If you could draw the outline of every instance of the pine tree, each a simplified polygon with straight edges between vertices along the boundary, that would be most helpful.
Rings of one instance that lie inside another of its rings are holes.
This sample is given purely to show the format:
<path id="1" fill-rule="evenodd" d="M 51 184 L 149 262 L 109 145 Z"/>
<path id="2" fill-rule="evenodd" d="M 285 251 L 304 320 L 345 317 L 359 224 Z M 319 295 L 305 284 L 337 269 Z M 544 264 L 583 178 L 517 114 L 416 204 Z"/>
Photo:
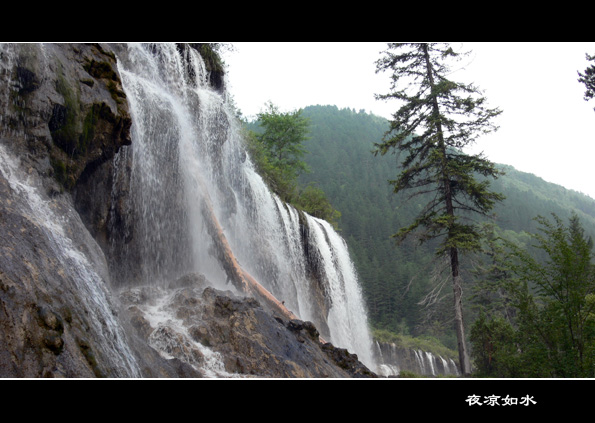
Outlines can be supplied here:
<path id="1" fill-rule="evenodd" d="M 578 72 L 579 76 L 578 81 L 585 85 L 586 89 L 584 96 L 585 102 L 595 97 L 595 64 L 592 64 L 585 69 L 584 73 Z M 595 62 L 595 55 L 591 56 L 586 53 L 586 59 L 589 61 Z"/>
<path id="2" fill-rule="evenodd" d="M 452 72 L 448 64 L 450 59 L 457 59 L 461 55 L 446 44 L 412 43 L 391 43 L 381 59 L 377 61 L 377 72 L 392 71 L 391 91 L 384 95 L 377 95 L 378 100 L 396 99 L 404 104 L 393 114 L 390 126 L 381 143 L 377 143 L 375 153 L 383 155 L 390 151 L 406 153 L 397 179 L 390 181 L 396 193 L 410 189 L 411 196 L 433 193 L 432 199 L 410 225 L 402 228 L 394 236 L 400 241 L 416 232 L 421 243 L 434 239 L 439 239 L 437 254 L 447 256 L 449 260 L 454 294 L 455 325 L 459 347 L 459 359 L 462 373 L 467 375 L 471 372 L 464 331 L 462 299 L 462 282 L 460 272 L 460 253 L 478 250 L 480 235 L 473 224 L 463 220 L 471 214 L 487 215 L 497 201 L 503 200 L 503 196 L 489 191 L 489 182 L 485 177 L 498 177 L 499 171 L 482 155 L 466 155 L 462 149 L 475 141 L 480 135 L 497 129 L 490 121 L 502 111 L 486 108 L 486 101 L 475 86 L 453 82 L 446 77 Z"/>

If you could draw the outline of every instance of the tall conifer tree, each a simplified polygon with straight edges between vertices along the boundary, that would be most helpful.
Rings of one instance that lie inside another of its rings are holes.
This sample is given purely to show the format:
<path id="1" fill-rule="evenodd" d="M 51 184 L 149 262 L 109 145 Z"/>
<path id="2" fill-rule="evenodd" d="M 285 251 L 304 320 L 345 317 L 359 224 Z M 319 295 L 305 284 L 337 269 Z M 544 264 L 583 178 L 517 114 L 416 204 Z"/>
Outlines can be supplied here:
<path id="1" fill-rule="evenodd" d="M 584 84 L 586 88 L 584 99 L 587 101 L 595 97 L 595 55 L 591 56 L 588 54 L 586 54 L 586 60 L 594 63 L 592 64 L 585 69 L 584 73 L 578 72 L 579 76 L 578 81 Z"/>
<path id="2" fill-rule="evenodd" d="M 402 228 L 394 235 L 399 241 L 417 231 L 420 242 L 439 239 L 437 254 L 448 256 L 453 284 L 455 321 L 461 371 L 465 376 L 471 373 L 468 351 L 466 347 L 462 303 L 462 284 L 460 272 L 460 253 L 479 249 L 480 234 L 473 224 L 465 219 L 475 212 L 486 216 L 503 196 L 489 191 L 489 181 L 485 177 L 497 177 L 499 172 L 482 154 L 472 155 L 465 154 L 462 149 L 475 141 L 479 135 L 498 129 L 491 121 L 501 110 L 487 108 L 485 99 L 474 85 L 454 82 L 448 79 L 451 72 L 448 60 L 461 58 L 448 44 L 420 43 L 390 43 L 382 58 L 376 62 L 377 72 L 392 71 L 392 84 L 389 94 L 377 95 L 378 100 L 397 99 L 403 104 L 393 115 L 390 126 L 381 143 L 377 143 L 375 153 L 383 155 L 394 150 L 405 153 L 397 179 L 390 181 L 396 193 L 409 189 L 412 196 L 431 193 L 431 200 L 409 226 Z"/>

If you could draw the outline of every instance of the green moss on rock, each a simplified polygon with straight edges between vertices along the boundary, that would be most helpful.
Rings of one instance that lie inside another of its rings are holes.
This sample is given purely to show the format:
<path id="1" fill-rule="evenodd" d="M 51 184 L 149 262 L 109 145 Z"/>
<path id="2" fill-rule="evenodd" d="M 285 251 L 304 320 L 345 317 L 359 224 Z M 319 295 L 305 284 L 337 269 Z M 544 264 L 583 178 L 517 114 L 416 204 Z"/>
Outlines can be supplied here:
<path id="1" fill-rule="evenodd" d="M 74 180 L 71 167 L 67 165 L 64 161 L 56 157 L 52 157 L 50 160 L 54 173 L 54 178 L 60 185 L 62 187 L 66 189 L 70 189 L 74 184 Z"/>
<path id="2" fill-rule="evenodd" d="M 79 349 L 85 358 L 87 362 L 91 368 L 96 377 L 101 378 L 105 377 L 105 375 L 100 368 L 96 357 L 91 347 L 87 341 L 83 339 L 77 339 L 77 342 Z"/>
<path id="3" fill-rule="evenodd" d="M 104 61 L 97 61 L 92 59 L 82 67 L 92 76 L 98 79 L 102 79 L 106 81 L 106 86 L 112 98 L 118 105 L 122 104 L 126 97 L 125 93 L 119 88 L 119 78 L 111 63 Z"/>
<path id="4" fill-rule="evenodd" d="M 68 84 L 64 75 L 58 74 L 56 85 L 57 92 L 62 95 L 65 104 L 55 104 L 52 111 L 52 115 L 48 124 L 54 143 L 65 152 L 70 155 L 77 153 L 77 146 L 78 142 L 77 137 L 77 125 L 79 118 L 79 109 L 80 107 L 77 92 Z"/>
<path id="5" fill-rule="evenodd" d="M 97 61 L 93 59 L 86 63 L 83 67 L 90 75 L 96 78 L 103 79 L 110 79 L 115 81 L 119 78 L 116 73 L 113 69 L 111 64 L 107 62 L 101 61 Z"/>

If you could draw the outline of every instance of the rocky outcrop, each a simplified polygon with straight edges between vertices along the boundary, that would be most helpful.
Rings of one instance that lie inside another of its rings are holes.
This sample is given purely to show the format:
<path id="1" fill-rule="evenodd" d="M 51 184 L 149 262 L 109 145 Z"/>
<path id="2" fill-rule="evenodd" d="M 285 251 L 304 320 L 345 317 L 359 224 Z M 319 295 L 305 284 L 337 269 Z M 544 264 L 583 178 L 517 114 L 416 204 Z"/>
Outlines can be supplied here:
<path id="1" fill-rule="evenodd" d="M 239 297 L 229 291 L 216 291 L 201 275 L 188 275 L 164 287 L 128 287 L 114 299 L 107 265 L 103 253 L 72 206 L 71 197 L 66 193 L 48 196 L 41 190 L 42 184 L 19 185 L 27 174 L 18 165 L 6 170 L 6 152 L 3 147 L 0 180 L 0 235 L 3 241 L 0 251 L 0 377 L 192 377 L 305 377 L 314 378 L 377 377 L 352 354 L 320 340 L 318 331 L 312 323 L 286 317 L 251 297 Z M 161 311 L 176 318 L 160 322 Z"/>
<path id="2" fill-rule="evenodd" d="M 98 218 L 85 211 L 89 202 L 102 202 L 101 189 L 87 191 L 85 185 L 91 175 L 114 156 L 122 145 L 129 144 L 131 120 L 115 67 L 115 56 L 108 49 L 96 44 L 49 45 L 27 44 L 9 45 L 1 48 L 0 84 L 2 168 L 0 178 L 0 231 L 2 242 L 0 254 L 0 375 L 4 377 L 55 377 L 133 376 L 136 372 L 126 361 L 128 352 L 116 325 L 96 320 L 114 317 L 108 298 L 109 277 L 103 253 L 81 220 L 85 220 L 94 235 L 100 231 L 106 215 Z M 106 345 L 96 331 L 108 332 L 115 344 Z M 103 192 L 108 192 L 109 181 L 103 181 Z"/>
<path id="3" fill-rule="evenodd" d="M 200 274 L 189 274 L 172 283 L 167 289 L 145 286 L 126 289 L 119 295 L 130 323 L 135 329 L 135 336 L 150 345 L 165 358 L 178 360 L 200 370 L 201 376 L 246 377 L 316 378 L 375 377 L 377 376 L 358 361 L 357 356 L 330 344 L 322 344 L 319 339 L 319 333 L 312 323 L 296 319 L 290 320 L 264 307 L 252 297 L 237 297 L 233 292 L 215 290 Z M 160 320 L 159 316 L 164 314 L 175 316 L 175 320 Z"/>
<path id="4" fill-rule="evenodd" d="M 0 144 L 0 238 L 3 242 L 0 246 L 0 377 L 92 377 L 101 376 L 130 377 L 137 374 L 127 359 L 129 353 L 124 343 L 124 336 L 114 322 L 115 314 L 107 290 L 109 279 L 103 254 L 74 210 L 70 196 L 58 193 L 51 198 L 44 193 L 42 184 L 35 174 L 13 162 L 7 149 Z M 105 343 L 105 336 L 110 340 L 111 344 Z"/>
<path id="5" fill-rule="evenodd" d="M 24 165 L 41 175 L 45 190 L 51 195 L 66 191 L 72 193 L 76 207 L 94 237 L 103 238 L 107 227 L 109 197 L 111 193 L 111 164 L 114 156 L 122 146 L 131 144 L 130 130 L 131 118 L 117 69 L 115 56 L 109 45 L 93 44 L 61 44 L 57 45 L 20 44 L 6 46 L 1 53 L 6 66 L 0 87 L 0 99 L 4 99 L 3 116 L 2 143 L 18 154 Z"/>

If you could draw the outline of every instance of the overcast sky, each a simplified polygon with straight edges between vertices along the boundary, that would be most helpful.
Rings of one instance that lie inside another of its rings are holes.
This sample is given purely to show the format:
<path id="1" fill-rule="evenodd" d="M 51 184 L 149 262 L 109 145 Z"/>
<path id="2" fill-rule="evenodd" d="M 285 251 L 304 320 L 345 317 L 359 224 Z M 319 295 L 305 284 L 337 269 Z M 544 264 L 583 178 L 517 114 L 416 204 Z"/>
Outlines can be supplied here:
<path id="1" fill-rule="evenodd" d="M 595 197 L 595 101 L 584 101 L 585 86 L 578 82 L 578 71 L 583 72 L 588 65 L 584 53 L 595 54 L 595 43 L 493 43 L 451 43 L 456 50 L 472 51 L 470 56 L 460 63 L 464 68 L 451 75 L 452 80 L 474 83 L 483 91 L 491 107 L 499 107 L 503 112 L 495 122 L 501 127 L 497 132 L 481 138 L 475 148 L 485 153 L 492 162 L 512 165 L 519 170 L 535 174 L 546 180 Z M 228 90 L 244 116 L 253 117 L 262 110 L 266 102 L 270 100 L 285 112 L 312 105 L 333 105 L 367 111 L 388 118 L 398 107 L 397 103 L 375 100 L 374 95 L 387 93 L 389 89 L 389 73 L 376 74 L 375 61 L 381 57 L 387 45 L 381 42 L 341 43 L 295 42 L 287 43 L 234 43 L 234 49 L 224 55 L 228 77 Z"/>

